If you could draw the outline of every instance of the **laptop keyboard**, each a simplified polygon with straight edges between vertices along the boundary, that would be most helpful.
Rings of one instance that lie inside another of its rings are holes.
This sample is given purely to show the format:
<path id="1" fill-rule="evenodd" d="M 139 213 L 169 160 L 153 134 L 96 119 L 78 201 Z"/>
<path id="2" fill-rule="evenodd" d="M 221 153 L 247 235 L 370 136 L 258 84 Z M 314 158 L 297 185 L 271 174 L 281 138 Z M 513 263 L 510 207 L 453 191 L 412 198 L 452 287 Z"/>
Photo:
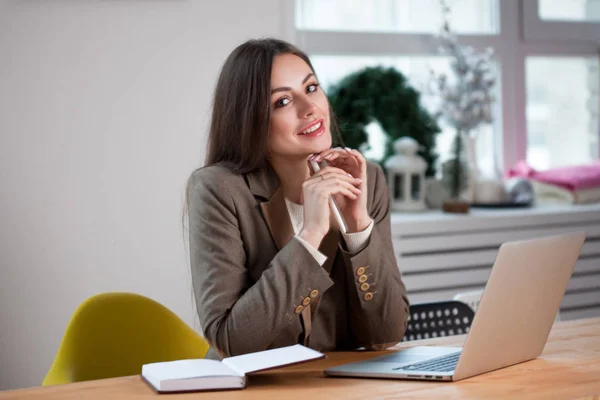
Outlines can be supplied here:
<path id="1" fill-rule="evenodd" d="M 395 368 L 393 370 L 416 370 L 423 371 L 442 372 L 446 372 L 451 371 L 455 369 L 460 355 L 462 353 L 458 352 L 439 357 L 435 359 L 422 362 L 416 363 L 401 367 Z"/>

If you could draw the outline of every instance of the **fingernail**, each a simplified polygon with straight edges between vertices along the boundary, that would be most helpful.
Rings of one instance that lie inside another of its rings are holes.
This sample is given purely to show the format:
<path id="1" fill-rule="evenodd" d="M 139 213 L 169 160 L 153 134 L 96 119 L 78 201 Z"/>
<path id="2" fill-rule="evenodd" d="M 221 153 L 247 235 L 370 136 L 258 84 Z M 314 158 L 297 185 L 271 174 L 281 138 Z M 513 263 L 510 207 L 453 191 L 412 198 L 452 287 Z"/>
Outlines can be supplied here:
<path id="1" fill-rule="evenodd" d="M 315 156 L 313 155 L 311 155 L 308 160 L 311 161 L 313 160 Z"/>
<path id="2" fill-rule="evenodd" d="M 345 147 L 345 150 L 349 152 L 352 150 L 351 148 L 347 147 Z"/>
<path id="3" fill-rule="evenodd" d="M 352 174 L 347 173 L 347 175 L 352 178 L 354 177 L 351 175 Z"/>
<path id="4" fill-rule="evenodd" d="M 333 155 L 334 154 L 329 154 L 324 158 L 327 159 L 328 159 L 332 157 Z"/>

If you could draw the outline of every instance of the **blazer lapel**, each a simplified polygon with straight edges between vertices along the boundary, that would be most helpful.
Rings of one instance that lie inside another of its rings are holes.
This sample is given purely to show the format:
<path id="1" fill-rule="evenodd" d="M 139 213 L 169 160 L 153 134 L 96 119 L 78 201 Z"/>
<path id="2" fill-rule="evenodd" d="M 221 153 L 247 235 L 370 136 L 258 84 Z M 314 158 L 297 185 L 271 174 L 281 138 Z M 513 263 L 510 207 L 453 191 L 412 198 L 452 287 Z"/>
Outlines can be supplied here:
<path id="1" fill-rule="evenodd" d="M 277 175 L 271 166 L 268 163 L 266 167 L 246 174 L 246 178 L 250 189 L 254 196 L 262 200 L 260 207 L 275 244 L 279 250 L 285 246 L 294 235 L 294 231 Z M 318 250 L 329 258 L 322 267 L 330 273 L 336 254 L 340 239 L 340 233 L 336 222 L 332 214 L 330 222 L 331 229 L 321 243 Z"/>
<path id="2" fill-rule="evenodd" d="M 294 231 L 286 205 L 282 189 L 278 188 L 269 201 L 261 203 L 260 205 L 268 227 L 278 250 L 281 250 L 291 239 L 294 235 Z"/>
<path id="3" fill-rule="evenodd" d="M 283 194 L 278 177 L 271 165 L 268 162 L 265 167 L 253 171 L 246 174 L 246 178 L 250 191 L 258 199 L 263 216 L 271 234 L 273 240 L 278 250 L 284 247 L 294 235 L 293 227 L 288 213 Z"/>

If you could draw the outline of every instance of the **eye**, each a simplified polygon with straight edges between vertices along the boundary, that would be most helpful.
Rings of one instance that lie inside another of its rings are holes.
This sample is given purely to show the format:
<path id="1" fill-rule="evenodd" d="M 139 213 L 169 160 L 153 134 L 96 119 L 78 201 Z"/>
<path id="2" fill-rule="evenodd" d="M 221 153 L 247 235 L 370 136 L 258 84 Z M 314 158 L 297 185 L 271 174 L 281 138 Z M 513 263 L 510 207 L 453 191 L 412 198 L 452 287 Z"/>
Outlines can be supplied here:
<path id="1" fill-rule="evenodd" d="M 285 97 L 278 100 L 274 103 L 276 109 L 277 108 L 283 107 L 288 104 L 289 104 L 290 100 L 290 99 Z"/>
<path id="2" fill-rule="evenodd" d="M 307 93 L 313 93 L 317 91 L 318 89 L 319 84 L 318 83 L 314 83 L 309 85 L 308 85 L 306 89 Z"/>

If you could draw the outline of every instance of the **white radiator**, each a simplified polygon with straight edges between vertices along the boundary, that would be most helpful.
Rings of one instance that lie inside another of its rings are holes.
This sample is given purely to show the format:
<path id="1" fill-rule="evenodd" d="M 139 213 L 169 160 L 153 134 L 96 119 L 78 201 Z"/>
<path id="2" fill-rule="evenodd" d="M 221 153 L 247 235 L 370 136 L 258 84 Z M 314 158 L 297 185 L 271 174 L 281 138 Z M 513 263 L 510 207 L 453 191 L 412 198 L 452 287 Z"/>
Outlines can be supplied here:
<path id="1" fill-rule="evenodd" d="M 560 312 L 562 320 L 600 316 L 600 204 L 589 205 L 536 207 L 517 209 L 472 209 L 470 214 L 465 215 L 445 214 L 438 211 L 411 214 L 405 213 L 392 213 L 392 236 L 398 262 L 411 303 L 417 303 L 452 299 L 456 294 L 483 288 L 488 278 L 500 244 L 506 241 L 526 239 L 582 230 L 587 232 L 587 238 L 562 302 Z"/>

